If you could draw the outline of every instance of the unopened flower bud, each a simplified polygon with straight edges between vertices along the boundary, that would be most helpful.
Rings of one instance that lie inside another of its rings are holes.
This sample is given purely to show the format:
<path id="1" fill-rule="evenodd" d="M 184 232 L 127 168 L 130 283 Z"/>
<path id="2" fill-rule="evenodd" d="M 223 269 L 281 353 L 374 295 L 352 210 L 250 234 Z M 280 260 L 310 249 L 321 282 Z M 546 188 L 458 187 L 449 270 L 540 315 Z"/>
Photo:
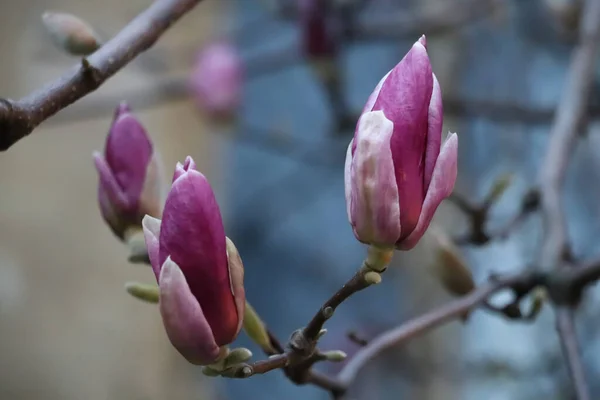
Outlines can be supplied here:
<path id="1" fill-rule="evenodd" d="M 45 28 L 56 45 L 70 54 L 75 55 L 88 55 L 94 52 L 101 46 L 101 42 L 98 36 L 91 26 L 81 19 L 68 13 L 46 12 L 42 16 L 42 21 Z"/>
<path id="2" fill-rule="evenodd" d="M 379 83 L 369 98 L 358 121 L 354 137 L 348 148 L 345 169 L 345 188 L 348 217 L 356 237 L 361 242 L 382 247 L 395 247 L 402 250 L 408 250 L 414 247 L 426 231 L 440 203 L 451 194 L 456 180 L 457 168 L 458 137 L 452 133 L 441 147 L 443 114 L 441 89 L 432 71 L 426 48 L 426 43 L 424 35 L 406 55 Z"/>
<path id="3" fill-rule="evenodd" d="M 160 311 L 167 334 L 174 347 L 192 364 L 211 365 L 221 357 L 220 348 L 232 342 L 241 328 L 244 317 L 245 296 L 243 284 L 243 265 L 235 247 L 225 236 L 221 214 L 212 189 L 206 177 L 196 170 L 194 161 L 189 156 L 183 164 L 177 165 L 172 186 L 166 201 L 162 221 L 150 216 L 144 217 L 143 224 L 149 257 L 160 288 Z"/>
<path id="4" fill-rule="evenodd" d="M 243 62 L 236 47 L 232 44 L 227 42 L 215 42 L 204 48 L 198 55 L 191 73 L 190 84 L 193 96 L 199 108 L 213 121 L 223 123 L 230 123 L 235 120 L 241 100 L 243 81 L 244 77 Z"/>
<path id="5" fill-rule="evenodd" d="M 431 265 L 433 274 L 440 282 L 447 291 L 454 295 L 461 296 L 468 294 L 476 287 L 471 272 L 457 247 L 447 235 L 444 231 L 437 227 L 431 227 L 429 232 L 435 241 L 435 256 L 433 264 Z"/>
<path id="6" fill-rule="evenodd" d="M 104 219 L 115 235 L 124 241 L 135 236 L 135 232 L 140 230 L 142 218 L 147 214 L 159 218 L 162 201 L 162 190 L 160 168 L 160 164 L 154 151 L 152 143 L 144 128 L 140 123 L 130 112 L 126 105 L 122 104 L 116 110 L 114 119 L 107 138 L 104 153 L 94 152 L 93 156 L 95 165 L 99 175 L 98 199 L 101 212 Z M 139 253 L 139 246 L 134 250 Z"/>

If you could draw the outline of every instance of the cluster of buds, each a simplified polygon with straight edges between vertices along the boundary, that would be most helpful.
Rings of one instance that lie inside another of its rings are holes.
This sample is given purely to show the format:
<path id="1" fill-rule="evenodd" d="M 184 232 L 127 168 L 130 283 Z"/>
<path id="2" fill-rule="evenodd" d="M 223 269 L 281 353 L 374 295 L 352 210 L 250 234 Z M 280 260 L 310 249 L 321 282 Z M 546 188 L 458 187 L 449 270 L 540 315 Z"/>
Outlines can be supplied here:
<path id="1" fill-rule="evenodd" d="M 406 55 L 379 83 L 368 99 L 359 119 L 353 139 L 348 147 L 345 168 L 345 191 L 348 217 L 356 237 L 361 242 L 381 248 L 393 248 L 408 250 L 414 247 L 427 229 L 439 204 L 452 193 L 457 174 L 458 139 L 456 134 L 451 134 L 442 146 L 442 135 L 443 113 L 441 88 L 431 68 L 426 48 L 426 40 L 423 35 L 412 47 Z"/>
<path id="2" fill-rule="evenodd" d="M 212 43 L 200 51 L 196 59 L 190 78 L 190 85 L 194 100 L 201 111 L 213 122 L 231 124 L 235 121 L 241 99 L 244 74 L 243 62 L 237 48 L 229 42 L 222 41 Z"/>
<path id="3" fill-rule="evenodd" d="M 243 264 L 235 245 L 226 237 L 219 207 L 209 181 L 197 169 L 191 156 L 176 166 L 163 211 L 161 205 L 159 168 L 151 141 L 140 123 L 125 104 L 118 106 L 107 140 L 105 154 L 95 153 L 94 160 L 100 177 L 99 200 L 102 215 L 115 234 L 125 241 L 129 231 L 143 229 L 144 249 L 159 286 L 128 285 L 128 291 L 139 298 L 151 302 L 158 302 L 166 333 L 174 347 L 191 363 L 206 366 L 206 374 L 229 376 L 225 373 L 232 363 L 245 362 L 252 354 L 246 349 L 228 350 L 227 345 L 233 342 L 243 325 L 250 337 L 270 355 L 273 351 L 268 334 L 256 312 L 245 301 Z M 364 277 L 368 284 L 376 284 L 389 262 L 394 249 L 408 250 L 414 247 L 428 228 L 438 206 L 452 192 L 456 178 L 458 142 L 456 134 L 451 134 L 442 146 L 443 115 L 441 90 L 430 64 L 424 35 L 391 71 L 384 76 L 368 99 L 348 148 L 345 169 L 345 186 L 348 217 L 356 238 L 361 242 L 370 245 Z M 238 103 L 241 78 L 238 60 L 227 45 L 219 44 L 206 50 L 200 59 L 193 83 L 201 105 L 218 116 L 233 112 Z M 440 247 L 442 269 L 438 272 L 445 287 L 454 294 L 465 294 L 473 288 L 471 275 L 458 254 L 444 237 L 436 234 Z M 345 356 L 338 351 L 322 355 L 324 359 L 340 361 Z"/>

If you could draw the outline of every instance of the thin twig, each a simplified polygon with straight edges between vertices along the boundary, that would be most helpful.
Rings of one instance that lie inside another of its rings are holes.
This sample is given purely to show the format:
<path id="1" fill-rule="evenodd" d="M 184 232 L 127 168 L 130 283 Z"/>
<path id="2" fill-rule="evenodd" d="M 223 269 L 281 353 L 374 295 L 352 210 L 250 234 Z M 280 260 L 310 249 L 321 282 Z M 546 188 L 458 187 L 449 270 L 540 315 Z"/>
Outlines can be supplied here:
<path id="1" fill-rule="evenodd" d="M 576 395 L 578 400 L 591 400 L 588 387 L 586 380 L 585 372 L 580 353 L 579 343 L 577 337 L 574 326 L 574 311 L 572 307 L 559 305 L 556 309 L 556 326 L 560 339 L 561 346 L 567 363 L 568 369 L 572 379 Z"/>
<path id="2" fill-rule="evenodd" d="M 95 90 L 138 55 L 152 46 L 171 25 L 198 4 L 202 0 L 156 0 L 113 38 L 91 55 L 55 81 L 19 100 L 0 99 L 0 151 L 5 151 L 18 141 L 32 132 L 34 128 L 48 118 Z"/>

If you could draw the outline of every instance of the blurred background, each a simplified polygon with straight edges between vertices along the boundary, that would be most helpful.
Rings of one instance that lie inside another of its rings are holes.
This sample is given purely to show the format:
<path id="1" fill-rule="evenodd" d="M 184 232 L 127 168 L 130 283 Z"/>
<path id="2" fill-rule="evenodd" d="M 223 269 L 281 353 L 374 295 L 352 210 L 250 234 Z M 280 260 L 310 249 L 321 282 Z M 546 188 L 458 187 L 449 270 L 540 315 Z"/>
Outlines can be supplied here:
<path id="1" fill-rule="evenodd" d="M 306 323 L 323 301 L 354 273 L 366 253 L 356 241 L 347 221 L 343 185 L 343 161 L 358 113 L 380 78 L 399 61 L 421 34 L 426 34 L 433 67 L 444 91 L 445 130 L 460 133 L 459 179 L 455 191 L 474 203 L 481 202 L 498 176 L 514 173 L 511 187 L 492 208 L 487 229 L 499 229 L 518 212 L 523 195 L 534 184 L 576 36 L 579 0 L 399 0 L 345 1 L 327 13 L 328 38 L 333 38 L 334 48 L 318 54 L 307 47 L 295 0 L 205 0 L 149 50 L 91 95 L 42 124 L 35 132 L 0 157 L 0 398 L 62 400 L 145 399 L 327 399 L 329 395 L 313 387 L 294 387 L 279 371 L 245 380 L 207 379 L 169 346 L 156 307 L 134 300 L 122 289 L 125 280 L 154 281 L 150 269 L 127 263 L 127 251 L 103 223 L 96 204 L 97 178 L 91 159 L 92 150 L 102 150 L 115 105 L 127 99 L 154 140 L 168 171 L 189 153 L 216 189 L 229 235 L 237 245 L 245 265 L 247 298 L 281 340 Z M 351 392 L 351 399 L 522 400 L 572 398 L 550 311 L 545 309 L 534 323 L 512 322 L 477 310 L 466 325 L 457 321 L 387 353 L 364 369 Z M 64 72 L 75 60 L 55 48 L 42 29 L 39 16 L 46 10 L 67 11 L 85 19 L 108 39 L 148 5 L 149 1 L 25 0 L 0 4 L 0 94 L 16 99 Z M 428 235 L 412 252 L 397 254 L 381 285 L 352 298 L 337 311 L 322 342 L 324 349 L 342 349 L 351 356 L 359 347 L 346 337 L 351 330 L 367 339 L 451 298 L 431 274 L 437 243 Z M 598 253 L 599 215 L 598 155 L 600 103 L 595 89 L 588 123 L 570 167 L 565 191 L 567 211 L 576 256 L 588 257 Z M 245 71 L 242 99 L 234 124 L 214 123 L 191 99 L 187 82 L 198 50 L 215 40 L 227 39 L 239 52 Z M 460 248 L 477 282 L 485 281 L 491 272 L 512 272 L 535 260 L 540 239 L 541 221 L 534 214 L 508 236 L 481 244 L 465 243 Z M 579 314 L 581 342 L 594 398 L 600 397 L 598 324 L 597 293 L 591 293 Z M 448 201 L 438 211 L 435 222 L 453 236 L 463 235 L 468 227 L 463 214 Z M 251 348 L 259 359 L 260 350 L 241 334 L 237 344 Z M 335 79 L 321 73 L 325 55 Z M 318 368 L 334 374 L 341 365 L 322 364 Z"/>

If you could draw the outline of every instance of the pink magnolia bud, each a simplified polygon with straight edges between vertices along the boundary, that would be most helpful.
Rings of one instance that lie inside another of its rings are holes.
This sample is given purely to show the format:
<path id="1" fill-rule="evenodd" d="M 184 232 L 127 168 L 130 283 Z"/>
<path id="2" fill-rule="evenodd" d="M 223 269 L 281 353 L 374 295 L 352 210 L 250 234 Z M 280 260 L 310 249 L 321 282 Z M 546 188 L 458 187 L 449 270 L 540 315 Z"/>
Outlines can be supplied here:
<path id="1" fill-rule="evenodd" d="M 238 51 L 232 44 L 225 42 L 216 42 L 203 49 L 198 55 L 191 74 L 190 85 L 197 104 L 206 114 L 215 119 L 230 119 L 235 116 L 241 100 L 242 88 L 244 76 L 243 65 Z"/>
<path id="2" fill-rule="evenodd" d="M 177 165 L 172 186 L 167 198 L 162 221 L 146 215 L 143 221 L 144 231 L 149 257 L 160 288 L 160 309 L 167 335 L 174 346 L 189 362 L 200 365 L 207 365 L 215 362 L 219 356 L 219 347 L 231 343 L 236 337 L 242 325 L 244 313 L 245 297 L 243 285 L 243 265 L 234 245 L 225 235 L 220 211 L 210 184 L 204 176 L 196 170 L 192 158 L 188 157 L 183 165 Z"/>
<path id="3" fill-rule="evenodd" d="M 100 178 L 98 192 L 100 209 L 103 217 L 117 237 L 123 239 L 128 229 L 140 227 L 142 219 L 146 214 L 160 217 L 161 199 L 161 188 L 159 163 L 154 153 L 152 143 L 145 130 L 138 120 L 132 115 L 127 105 L 123 103 L 117 107 L 112 124 L 106 142 L 104 154 L 93 152 L 94 162 Z"/>
<path id="4" fill-rule="evenodd" d="M 311 58 L 320 58 L 333 56 L 338 51 L 338 45 L 333 28 L 331 19 L 327 14 L 327 5 L 325 0 L 298 0 L 298 5 L 300 17 L 300 23 L 301 43 L 304 54 Z"/>
<path id="5" fill-rule="evenodd" d="M 348 148 L 345 169 L 345 186 L 348 217 L 358 240 L 364 243 L 407 250 L 415 246 L 428 227 L 438 206 L 452 191 L 456 180 L 458 141 L 457 134 L 451 134 L 440 150 L 443 118 L 442 98 L 439 84 L 432 72 L 424 35 L 406 55 L 379 83 L 368 99 L 356 128 L 355 135 Z"/>

